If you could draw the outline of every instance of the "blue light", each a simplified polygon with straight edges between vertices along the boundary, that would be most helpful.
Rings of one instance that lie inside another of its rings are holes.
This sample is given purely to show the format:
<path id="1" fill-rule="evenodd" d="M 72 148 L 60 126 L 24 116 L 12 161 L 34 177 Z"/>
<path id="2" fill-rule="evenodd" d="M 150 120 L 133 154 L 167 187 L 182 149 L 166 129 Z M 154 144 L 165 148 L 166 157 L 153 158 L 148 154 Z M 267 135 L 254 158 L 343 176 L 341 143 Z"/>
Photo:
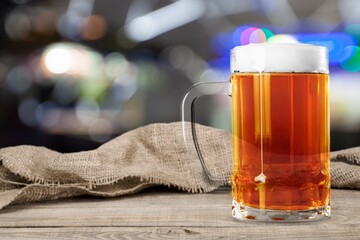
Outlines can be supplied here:
<path id="1" fill-rule="evenodd" d="M 253 27 L 247 25 L 243 25 L 235 29 L 232 33 L 228 32 L 219 33 L 210 40 L 210 47 L 211 51 L 214 55 L 215 59 L 209 61 L 209 65 L 218 68 L 229 68 L 229 61 L 227 58 L 231 49 L 236 46 L 250 43 L 251 41 L 252 32 L 258 29 L 263 32 L 267 40 L 273 35 L 272 31 L 264 27 L 265 31 L 264 32 L 263 28 Z M 294 38 L 294 41 L 299 41 L 297 42 L 327 47 L 329 54 L 329 65 L 338 65 L 342 64 L 352 57 L 351 52 L 344 49 L 347 47 L 356 45 L 356 42 L 353 36 L 347 33 L 302 33 L 300 34 L 288 35 Z"/>
<path id="2" fill-rule="evenodd" d="M 241 41 L 240 41 L 242 33 L 249 28 L 251 27 L 249 26 L 246 25 L 242 26 L 238 28 L 233 32 L 232 37 L 233 46 L 236 46 L 241 45 Z"/>
<path id="3" fill-rule="evenodd" d="M 329 63 L 332 65 L 339 64 L 347 60 L 350 56 L 349 52 L 344 49 L 348 46 L 355 45 L 355 41 L 352 36 L 344 33 L 330 33 L 326 34 L 320 33 L 322 34 L 299 34 L 293 35 L 297 40 L 302 43 L 310 44 L 327 47 L 329 52 Z"/>
<path id="4" fill-rule="evenodd" d="M 229 53 L 219 58 L 212 59 L 208 61 L 208 64 L 210 68 L 221 70 L 229 70 L 230 68 L 230 55 Z"/>
<path id="5" fill-rule="evenodd" d="M 232 33 L 220 33 L 212 38 L 210 42 L 210 47 L 213 53 L 217 55 L 218 56 L 224 56 L 222 55 L 230 51 L 230 49 L 234 47 L 232 40 Z"/>
<path id="6" fill-rule="evenodd" d="M 232 32 L 223 32 L 218 34 L 213 37 L 210 41 L 209 48 L 210 46 L 211 51 L 214 55 L 215 59 L 210 60 L 208 63 L 210 67 L 220 69 L 229 69 L 230 65 L 230 51 L 233 47 L 245 44 L 251 43 L 251 33 L 256 30 L 262 31 L 264 39 L 261 39 L 261 36 L 258 36 L 259 40 L 254 35 L 256 41 L 260 42 L 261 40 L 265 40 L 269 37 L 273 35 L 272 31 L 267 28 L 261 28 L 244 25 L 237 28 Z M 241 40 L 243 37 L 243 41 Z"/>

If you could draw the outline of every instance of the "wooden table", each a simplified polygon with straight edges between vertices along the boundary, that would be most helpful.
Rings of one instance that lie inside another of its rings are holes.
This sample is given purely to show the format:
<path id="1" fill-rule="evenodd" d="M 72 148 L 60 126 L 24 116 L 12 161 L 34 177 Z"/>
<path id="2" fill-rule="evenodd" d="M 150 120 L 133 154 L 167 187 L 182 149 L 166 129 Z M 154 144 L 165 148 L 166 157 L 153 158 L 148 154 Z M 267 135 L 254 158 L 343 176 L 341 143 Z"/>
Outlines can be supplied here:
<path id="1" fill-rule="evenodd" d="M 360 191 L 340 190 L 332 190 L 332 219 L 316 222 L 287 224 L 283 223 L 268 223 L 240 222 L 231 218 L 231 200 L 229 188 L 222 188 L 212 193 L 204 194 L 194 194 L 161 190 L 151 190 L 136 195 L 110 199 L 105 199 L 85 197 L 47 202 L 12 206 L 0 211 L 0 239 L 121 239 L 258 239 L 323 239 L 327 240 L 334 239 L 360 239 Z"/>

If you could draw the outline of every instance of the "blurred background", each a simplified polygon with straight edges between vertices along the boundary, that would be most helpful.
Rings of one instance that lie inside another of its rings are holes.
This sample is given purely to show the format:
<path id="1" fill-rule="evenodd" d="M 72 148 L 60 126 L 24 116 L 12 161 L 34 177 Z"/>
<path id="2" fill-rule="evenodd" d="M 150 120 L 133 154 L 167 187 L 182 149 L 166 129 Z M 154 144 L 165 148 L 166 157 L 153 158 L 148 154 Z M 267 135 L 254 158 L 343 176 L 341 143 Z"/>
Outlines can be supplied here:
<path id="1" fill-rule="evenodd" d="M 331 151 L 360 145 L 360 1 L 352 0 L 180 0 L 39 0 L 1 0 L 0 8 L 0 147 L 22 144 L 42 145 L 63 152 L 68 152 L 92 149 L 106 141 L 127 131 L 150 123 L 180 121 L 180 101 L 188 88 L 195 83 L 203 81 L 229 81 L 229 51 L 233 46 L 261 42 L 298 42 L 326 46 L 329 50 L 331 78 L 330 88 L 331 100 Z M 197 105 L 198 116 L 197 121 L 207 125 L 230 130 L 230 99 L 224 96 L 202 98 Z"/>

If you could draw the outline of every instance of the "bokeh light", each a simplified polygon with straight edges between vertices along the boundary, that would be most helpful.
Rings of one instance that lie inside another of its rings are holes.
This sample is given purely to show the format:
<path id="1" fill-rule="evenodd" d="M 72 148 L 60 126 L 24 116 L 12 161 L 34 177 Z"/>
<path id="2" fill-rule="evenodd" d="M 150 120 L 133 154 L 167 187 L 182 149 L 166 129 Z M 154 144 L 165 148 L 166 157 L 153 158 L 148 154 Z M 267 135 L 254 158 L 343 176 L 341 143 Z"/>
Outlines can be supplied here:
<path id="1" fill-rule="evenodd" d="M 99 105 L 95 101 L 89 100 L 80 100 L 76 105 L 76 115 L 80 122 L 86 125 L 88 125 L 99 117 L 100 111 Z"/>
<path id="2" fill-rule="evenodd" d="M 359 44 L 360 42 L 360 24 L 357 24 L 353 23 L 355 24 L 350 24 L 345 27 L 344 29 L 344 33 L 346 33 L 350 35 L 355 39 L 357 44 Z"/>
<path id="3" fill-rule="evenodd" d="M 26 41 L 35 40 L 42 37 L 46 36 L 47 37 L 55 35 L 56 31 L 56 21 L 57 15 L 54 11 L 47 7 L 37 7 L 31 8 L 24 6 L 16 7 L 6 15 L 5 22 L 5 32 L 9 38 L 15 41 Z"/>
<path id="4" fill-rule="evenodd" d="M 233 35 L 232 33 L 220 33 L 216 35 L 210 40 L 210 48 L 213 53 L 219 56 L 220 56 L 225 52 L 230 51 L 230 50 L 233 46 L 234 45 L 232 41 Z"/>
<path id="5" fill-rule="evenodd" d="M 97 79 L 97 81 L 101 81 L 104 79 L 103 74 L 103 70 L 104 60 L 102 55 L 95 51 L 91 49 L 80 44 L 70 43 L 54 43 L 47 46 L 41 56 L 40 63 L 42 67 L 42 73 L 47 77 L 55 79 L 62 76 L 72 80 L 87 79 Z"/>
<path id="6" fill-rule="evenodd" d="M 168 48 L 163 51 L 163 55 L 165 55 L 169 62 L 171 67 L 172 67 L 183 73 L 190 81 L 195 83 L 199 81 L 199 77 L 201 74 L 203 69 L 206 68 L 207 64 L 201 57 L 199 57 L 195 51 L 187 46 L 179 45 L 174 47 Z"/>
<path id="7" fill-rule="evenodd" d="M 56 112 L 56 108 L 57 104 L 52 101 L 45 101 L 37 106 L 35 113 L 36 120 L 38 125 L 43 128 L 50 128 L 56 124 L 59 120 L 61 116 L 61 115 L 57 110 Z"/>
<path id="8" fill-rule="evenodd" d="M 106 75 L 111 79 L 115 79 L 120 75 L 126 73 L 127 73 L 129 66 L 128 62 L 123 54 L 116 52 L 115 52 L 108 54 L 105 58 L 105 63 L 104 70 Z"/>
<path id="9" fill-rule="evenodd" d="M 351 72 L 355 72 L 360 71 L 360 47 L 356 46 L 349 46 L 345 48 L 345 52 L 349 57 L 341 62 L 341 66 L 346 70 Z"/>
<path id="10" fill-rule="evenodd" d="M 315 34 L 296 34 L 295 37 L 299 42 L 309 44 L 326 47 L 328 49 L 329 57 L 329 64 L 338 64 L 346 60 L 349 56 L 348 52 L 344 50 L 347 46 L 351 46 L 355 44 L 354 39 L 350 35 L 343 33 L 328 33 L 326 34 L 319 33 Z"/>
<path id="11" fill-rule="evenodd" d="M 252 33 L 256 31 L 257 30 L 259 29 L 254 27 L 250 27 L 246 29 L 241 33 L 240 40 L 241 45 L 246 45 L 250 43 L 251 43 L 250 38 Z"/>
<path id="12" fill-rule="evenodd" d="M 222 75 L 222 74 L 214 69 L 209 69 L 211 68 L 204 70 L 199 77 L 199 82 L 215 82 L 220 81 L 227 78 L 224 78 Z"/>
<path id="13" fill-rule="evenodd" d="M 217 58 L 209 60 L 209 65 L 214 68 L 219 69 L 225 69 L 229 67 L 229 53 L 232 48 L 239 45 L 246 45 L 252 43 L 260 43 L 264 42 L 273 43 L 301 43 L 322 46 L 326 47 L 329 52 L 329 61 L 330 65 L 342 65 L 345 70 L 352 71 L 357 71 L 358 62 L 357 51 L 353 48 L 345 49 L 350 46 L 354 46 L 360 37 L 360 24 L 350 24 L 345 27 L 344 32 L 326 33 L 312 33 L 290 34 L 275 34 L 269 29 L 264 27 L 260 28 L 246 25 L 236 28 L 232 34 L 231 41 L 228 33 L 221 33 L 212 38 L 210 45 L 212 51 L 217 57 Z"/>
<path id="14" fill-rule="evenodd" d="M 34 16 L 31 17 L 31 24 L 32 27 L 30 32 L 38 34 L 41 37 L 48 37 L 52 36 L 56 34 L 56 29 L 57 13 L 54 11 L 50 9 L 45 8 L 37 9 L 37 11 L 34 11 Z"/>
<path id="15" fill-rule="evenodd" d="M 36 114 L 37 124 L 45 131 L 58 134 L 64 134 L 85 135 L 94 141 L 101 142 L 106 141 L 115 132 L 120 131 L 124 128 L 130 126 L 138 126 L 143 118 L 138 114 L 134 114 L 137 116 L 131 124 L 126 124 L 116 117 L 113 117 L 123 112 L 128 108 L 123 104 L 128 104 L 129 99 L 136 93 L 142 83 L 149 84 L 152 89 L 159 87 L 151 79 L 162 79 L 157 75 L 158 69 L 152 61 L 135 63 L 127 59 L 123 53 L 117 52 L 111 52 L 105 55 L 101 54 L 93 49 L 78 43 L 61 42 L 48 45 L 40 54 L 39 62 L 40 64 L 40 78 L 50 80 L 48 84 L 51 88 L 51 101 L 46 101 L 37 105 L 36 110 Z M 137 103 L 131 107 L 137 109 L 139 104 Z M 100 127 L 102 123 L 106 127 Z"/>
<path id="16" fill-rule="evenodd" d="M 338 131 L 351 132 L 355 131 L 360 130 L 360 105 L 356 103 L 360 102 L 360 96 L 359 92 L 360 86 L 360 81 L 358 81 L 360 74 L 359 72 L 354 72 L 338 71 L 331 74 L 330 95 L 330 114 L 331 128 Z"/>
<path id="17" fill-rule="evenodd" d="M 246 29 L 251 28 L 248 26 L 241 26 L 234 30 L 234 31 L 232 35 L 233 46 L 237 46 L 241 44 L 241 41 L 240 41 L 242 34 Z"/>
<path id="18" fill-rule="evenodd" d="M 25 40 L 28 39 L 31 29 L 31 23 L 29 18 L 25 13 L 25 12 L 20 9 L 15 9 L 15 10 L 9 13 L 6 18 L 5 23 L 5 30 L 8 36 L 12 39 L 17 41 L 21 40 Z"/>
<path id="19" fill-rule="evenodd" d="M 264 32 L 263 33 L 262 29 L 257 29 L 251 33 L 249 40 L 250 43 L 262 43 L 266 42 L 266 36 Z"/>
<path id="20" fill-rule="evenodd" d="M 245 25 L 238 28 L 232 33 L 232 42 L 233 44 L 230 49 L 235 46 L 242 45 L 246 45 L 250 43 L 261 43 L 266 42 L 269 38 L 273 36 L 273 32 L 269 29 L 265 28 L 261 28 L 248 26 Z"/>
<path id="21" fill-rule="evenodd" d="M 104 17 L 97 15 L 92 15 L 87 17 L 83 20 L 83 24 L 81 30 L 81 35 L 83 39 L 88 40 L 95 40 L 99 39 L 104 36 L 107 30 L 107 23 Z"/>
<path id="22" fill-rule="evenodd" d="M 266 40 L 267 40 L 273 36 L 274 34 L 271 30 L 263 27 L 262 29 L 261 27 L 262 32 L 265 34 L 266 38 Z"/>
<path id="23" fill-rule="evenodd" d="M 292 35 L 288 34 L 276 34 L 272 36 L 267 40 L 267 42 L 272 43 L 296 43 L 300 42 Z"/>
<path id="24" fill-rule="evenodd" d="M 107 119 L 103 119 L 99 118 L 100 119 L 96 119 L 89 124 L 88 133 L 89 137 L 93 140 L 97 142 L 103 142 L 109 139 L 113 131 L 112 125 L 111 124 Z"/>
<path id="25" fill-rule="evenodd" d="M 28 97 L 30 98 L 26 98 L 21 101 L 18 110 L 18 115 L 20 120 L 25 124 L 29 126 L 36 126 L 37 122 L 36 117 L 36 112 L 38 105 L 39 107 L 39 102 L 36 98 L 32 97 Z"/>
<path id="26" fill-rule="evenodd" d="M 52 96 L 56 101 L 62 105 L 66 105 L 71 103 L 75 101 L 78 95 L 78 85 L 71 81 L 65 79 L 61 81 L 57 81 L 54 86 L 52 92 Z"/>
<path id="27" fill-rule="evenodd" d="M 192 64 L 194 60 L 194 54 L 193 50 L 186 46 L 180 45 L 179 46 L 173 47 L 168 50 L 168 58 L 170 63 L 175 69 L 179 69 L 186 68 Z"/>
<path id="28" fill-rule="evenodd" d="M 56 74 L 60 74 L 69 73 L 74 63 L 74 59 L 72 51 L 67 45 L 62 44 L 58 44 L 58 45 L 51 47 L 45 51 L 44 56 L 44 62 L 47 69 L 52 73 Z"/>
<path id="29" fill-rule="evenodd" d="M 5 84 L 7 88 L 8 89 L 13 92 L 19 94 L 21 94 L 27 91 L 31 86 L 31 78 L 30 80 L 31 74 L 25 66 L 20 65 L 14 67 L 9 71 L 7 75 Z"/>
<path id="30" fill-rule="evenodd" d="M 236 28 L 233 32 L 227 33 L 222 32 L 216 35 L 211 39 L 210 44 L 211 51 L 216 55 L 216 58 L 208 60 L 208 65 L 212 68 L 216 69 L 217 71 L 221 72 L 221 75 L 228 72 L 229 67 L 230 63 L 230 51 L 233 47 L 241 45 L 246 45 L 252 43 L 263 43 L 269 40 L 274 36 L 273 32 L 269 29 L 265 27 L 256 27 L 246 25 Z"/>

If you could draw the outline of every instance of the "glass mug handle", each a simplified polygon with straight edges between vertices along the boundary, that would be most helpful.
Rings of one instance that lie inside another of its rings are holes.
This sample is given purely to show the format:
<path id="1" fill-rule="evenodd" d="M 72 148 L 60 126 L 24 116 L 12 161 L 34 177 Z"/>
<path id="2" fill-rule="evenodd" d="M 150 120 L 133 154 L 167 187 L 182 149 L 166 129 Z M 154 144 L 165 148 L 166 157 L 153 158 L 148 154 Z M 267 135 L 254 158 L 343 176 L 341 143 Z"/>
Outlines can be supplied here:
<path id="1" fill-rule="evenodd" d="M 231 82 L 202 82 L 194 85 L 188 90 L 183 99 L 181 105 L 182 128 L 183 134 L 184 139 L 187 151 L 193 153 L 197 155 L 204 170 L 208 178 L 213 181 L 224 181 L 225 179 L 213 175 L 209 170 L 204 160 L 197 140 L 195 124 L 195 101 L 200 97 L 209 95 L 224 94 L 231 97 Z"/>

